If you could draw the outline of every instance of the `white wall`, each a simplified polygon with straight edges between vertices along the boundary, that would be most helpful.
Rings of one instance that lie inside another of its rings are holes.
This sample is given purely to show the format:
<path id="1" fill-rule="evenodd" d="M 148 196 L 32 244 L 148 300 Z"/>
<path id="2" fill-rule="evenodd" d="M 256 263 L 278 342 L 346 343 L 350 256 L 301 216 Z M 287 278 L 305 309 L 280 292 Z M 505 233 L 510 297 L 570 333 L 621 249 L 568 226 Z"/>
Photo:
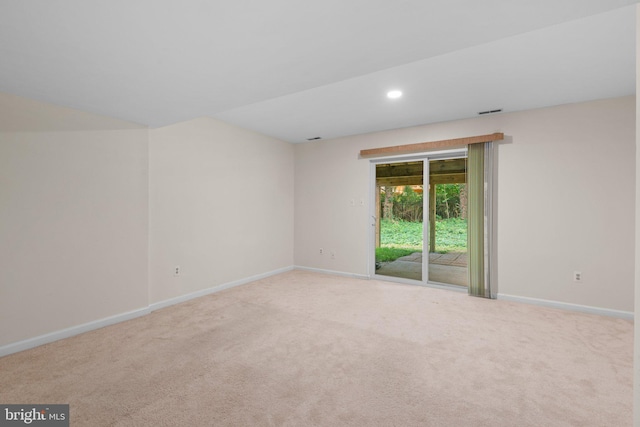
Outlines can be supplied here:
<path id="1" fill-rule="evenodd" d="M 138 309 L 147 305 L 147 198 L 148 194 L 147 165 L 147 129 L 135 124 L 41 103 L 0 93 L 0 346 Z"/>
<path id="2" fill-rule="evenodd" d="M 498 292 L 502 294 L 633 312 L 634 265 L 635 97 L 625 97 L 437 124 L 296 145 L 295 190 L 295 263 L 299 266 L 367 275 L 367 247 L 369 228 L 369 161 L 357 158 L 361 149 L 421 142 L 500 132 L 505 132 L 506 140 L 498 146 Z M 582 271 L 583 283 L 572 282 L 573 271 Z M 365 199 L 365 207 L 351 206 L 350 199 Z M 327 256 L 327 249 L 336 251 L 336 259 Z M 326 250 L 324 256 L 317 253 L 320 246 Z"/>
<path id="3" fill-rule="evenodd" d="M 293 266 L 293 148 L 290 144 L 236 127 L 214 119 L 202 118 L 150 131 L 150 303 L 156 303 L 230 282 Z M 177 278 L 173 274 L 174 266 L 180 266 L 181 274 Z"/>
<path id="4" fill-rule="evenodd" d="M 144 126 L 0 93 L 0 354 L 6 354 L 148 312 L 154 304 L 191 296 L 200 291 L 293 267 L 293 145 L 207 118 L 152 130 Z M 173 268 L 178 265 L 183 269 L 180 277 L 173 277 Z"/>

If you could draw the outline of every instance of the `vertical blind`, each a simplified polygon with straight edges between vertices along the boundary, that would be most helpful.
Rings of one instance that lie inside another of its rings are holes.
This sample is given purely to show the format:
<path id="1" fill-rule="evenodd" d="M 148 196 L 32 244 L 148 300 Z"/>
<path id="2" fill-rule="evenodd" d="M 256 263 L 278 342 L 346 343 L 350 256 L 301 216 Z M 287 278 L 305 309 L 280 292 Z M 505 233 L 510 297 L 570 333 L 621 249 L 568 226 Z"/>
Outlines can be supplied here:
<path id="1" fill-rule="evenodd" d="M 492 199 L 491 189 L 492 165 L 492 142 L 468 145 L 468 152 L 467 183 L 468 189 L 468 263 L 469 285 L 468 291 L 470 295 L 488 298 L 492 298 L 490 274 L 491 270 L 491 231 L 492 219 L 491 215 Z"/>

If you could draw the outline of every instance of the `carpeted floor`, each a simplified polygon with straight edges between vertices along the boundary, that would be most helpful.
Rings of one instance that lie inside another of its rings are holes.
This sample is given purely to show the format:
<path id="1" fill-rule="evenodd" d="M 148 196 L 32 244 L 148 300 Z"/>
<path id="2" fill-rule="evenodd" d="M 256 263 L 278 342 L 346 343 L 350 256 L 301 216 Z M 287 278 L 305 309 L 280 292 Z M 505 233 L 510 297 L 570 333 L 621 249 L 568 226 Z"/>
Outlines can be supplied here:
<path id="1" fill-rule="evenodd" d="M 147 316 L 0 358 L 0 403 L 70 403 L 71 426 L 448 426 L 623 426 L 632 424 L 632 322 L 624 320 L 470 297 L 451 291 L 332 276 L 297 270 L 154 312 Z"/>

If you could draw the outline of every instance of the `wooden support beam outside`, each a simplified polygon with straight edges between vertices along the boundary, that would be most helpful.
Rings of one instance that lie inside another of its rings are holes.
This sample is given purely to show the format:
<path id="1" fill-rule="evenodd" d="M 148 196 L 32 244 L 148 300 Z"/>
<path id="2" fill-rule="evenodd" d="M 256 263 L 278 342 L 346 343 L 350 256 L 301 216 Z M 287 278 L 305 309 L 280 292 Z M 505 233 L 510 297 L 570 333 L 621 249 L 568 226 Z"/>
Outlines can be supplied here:
<path id="1" fill-rule="evenodd" d="M 380 247 L 380 231 L 381 205 L 380 192 L 381 190 L 380 185 L 376 185 L 376 191 L 375 198 L 376 208 L 375 213 L 376 211 L 375 222 L 375 246 L 376 248 Z"/>
<path id="2" fill-rule="evenodd" d="M 423 162 L 421 161 L 419 162 L 400 163 L 382 164 L 376 165 L 376 177 L 379 178 L 386 177 L 409 176 L 423 176 Z"/>
<path id="3" fill-rule="evenodd" d="M 414 177 L 401 177 L 381 178 L 376 180 L 376 184 L 379 186 L 395 186 L 393 187 L 402 186 L 407 186 L 422 185 L 423 183 L 422 176 L 417 177 L 413 176 Z"/>
<path id="4" fill-rule="evenodd" d="M 466 173 L 461 173 L 459 174 L 435 174 L 430 176 L 430 184 L 461 184 L 466 183 Z"/>
<path id="5" fill-rule="evenodd" d="M 365 149 L 360 151 L 360 157 L 366 157 L 392 155 L 404 154 L 450 148 L 457 148 L 472 144 L 503 140 L 504 133 L 494 133 L 492 134 L 445 140 L 402 145 L 370 149 Z"/>
<path id="6" fill-rule="evenodd" d="M 464 173 L 466 170 L 466 158 L 460 158 L 458 159 L 432 160 L 429 163 L 429 171 L 430 175 L 442 173 L 457 173 L 455 172 Z"/>
<path id="7" fill-rule="evenodd" d="M 429 188 L 429 226 L 430 224 L 429 233 L 429 253 L 435 253 L 436 249 L 436 187 L 434 183 L 430 183 Z"/>
<path id="8" fill-rule="evenodd" d="M 423 185 L 422 177 L 398 177 L 382 178 L 376 179 L 376 185 L 381 186 L 410 186 Z M 466 182 L 466 174 L 462 173 L 453 173 L 451 174 L 434 174 L 430 176 L 430 182 L 434 184 L 461 184 Z"/>

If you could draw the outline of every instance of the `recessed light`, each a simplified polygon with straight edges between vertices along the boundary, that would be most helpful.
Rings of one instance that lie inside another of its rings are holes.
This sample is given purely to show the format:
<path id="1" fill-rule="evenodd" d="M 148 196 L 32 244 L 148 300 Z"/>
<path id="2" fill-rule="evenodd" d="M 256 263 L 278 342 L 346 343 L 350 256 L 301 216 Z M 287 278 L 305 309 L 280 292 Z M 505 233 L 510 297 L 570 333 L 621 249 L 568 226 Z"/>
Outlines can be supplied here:
<path id="1" fill-rule="evenodd" d="M 392 90 L 387 93 L 387 97 L 391 99 L 396 99 L 401 97 L 402 96 L 402 92 L 398 90 Z"/>

